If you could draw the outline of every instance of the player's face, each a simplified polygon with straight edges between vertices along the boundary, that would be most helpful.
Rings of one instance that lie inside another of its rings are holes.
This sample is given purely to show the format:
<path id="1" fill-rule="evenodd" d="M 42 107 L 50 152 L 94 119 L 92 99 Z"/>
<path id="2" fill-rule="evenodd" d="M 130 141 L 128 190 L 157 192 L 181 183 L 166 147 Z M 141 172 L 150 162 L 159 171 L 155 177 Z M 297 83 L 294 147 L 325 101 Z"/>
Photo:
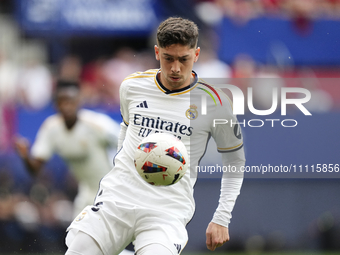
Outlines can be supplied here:
<path id="1" fill-rule="evenodd" d="M 191 83 L 193 65 L 198 59 L 200 51 L 200 48 L 189 48 L 189 46 L 185 46 L 180 44 L 174 44 L 164 48 L 155 46 L 155 51 L 156 59 L 160 61 L 161 72 L 160 75 L 160 79 L 162 83 L 166 88 L 170 90 L 174 90 L 183 88 L 187 86 Z"/>
<path id="2" fill-rule="evenodd" d="M 60 91 L 59 91 L 56 97 L 56 103 L 57 109 L 66 121 L 72 121 L 76 119 L 77 118 L 77 114 L 79 107 L 79 91 L 72 89 L 64 89 Z"/>

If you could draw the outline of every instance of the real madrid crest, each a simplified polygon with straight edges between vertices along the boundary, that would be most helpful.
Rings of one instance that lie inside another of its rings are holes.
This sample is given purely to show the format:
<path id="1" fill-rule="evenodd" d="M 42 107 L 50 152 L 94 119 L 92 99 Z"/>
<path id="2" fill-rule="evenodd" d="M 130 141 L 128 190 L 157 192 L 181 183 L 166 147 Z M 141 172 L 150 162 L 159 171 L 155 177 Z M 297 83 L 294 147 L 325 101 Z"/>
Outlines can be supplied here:
<path id="1" fill-rule="evenodd" d="M 193 104 L 194 105 L 190 105 L 189 109 L 186 112 L 186 117 L 191 120 L 193 120 L 197 118 L 198 116 L 197 106 Z"/>
<path id="2" fill-rule="evenodd" d="M 81 212 L 83 213 L 79 214 L 75 220 L 75 221 L 79 221 L 78 222 L 82 220 L 84 218 L 87 213 L 85 212 Z"/>

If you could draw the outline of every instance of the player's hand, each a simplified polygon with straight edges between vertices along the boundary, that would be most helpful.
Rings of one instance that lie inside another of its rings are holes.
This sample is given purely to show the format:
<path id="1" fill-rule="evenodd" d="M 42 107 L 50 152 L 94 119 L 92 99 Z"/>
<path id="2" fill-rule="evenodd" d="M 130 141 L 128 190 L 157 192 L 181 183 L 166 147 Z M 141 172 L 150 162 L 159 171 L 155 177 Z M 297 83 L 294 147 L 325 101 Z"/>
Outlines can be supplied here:
<path id="1" fill-rule="evenodd" d="M 222 246 L 225 242 L 229 241 L 229 235 L 228 228 L 217 224 L 212 222 L 210 222 L 207 228 L 206 233 L 206 244 L 208 249 L 212 251 L 213 251 L 217 248 Z"/>
<path id="2" fill-rule="evenodd" d="M 23 137 L 18 136 L 14 138 L 14 146 L 17 152 L 21 158 L 26 159 L 29 157 L 29 147 L 30 145 L 27 139 Z"/>

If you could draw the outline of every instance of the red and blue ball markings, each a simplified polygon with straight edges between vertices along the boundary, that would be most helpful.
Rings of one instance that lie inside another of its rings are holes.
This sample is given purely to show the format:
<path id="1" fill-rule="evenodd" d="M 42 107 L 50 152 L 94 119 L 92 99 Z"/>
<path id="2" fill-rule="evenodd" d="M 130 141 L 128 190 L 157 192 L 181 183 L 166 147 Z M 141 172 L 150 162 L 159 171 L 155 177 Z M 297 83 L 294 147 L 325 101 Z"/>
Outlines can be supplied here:
<path id="1" fill-rule="evenodd" d="M 186 163 L 184 158 L 182 154 L 180 152 L 176 147 L 173 147 L 169 148 L 165 150 L 167 152 L 166 156 L 167 155 L 174 158 L 179 161 L 184 165 Z"/>
<path id="2" fill-rule="evenodd" d="M 139 149 L 147 153 L 148 153 L 153 149 L 157 147 L 156 143 L 154 142 L 147 142 L 149 143 L 144 143 L 139 145 L 138 148 Z"/>
<path id="3" fill-rule="evenodd" d="M 153 163 L 148 161 L 146 161 L 143 166 L 142 168 L 144 171 L 144 173 L 151 173 L 164 172 L 168 169 L 167 168 Z"/>
<path id="4" fill-rule="evenodd" d="M 166 167 L 158 165 L 148 161 L 146 161 L 143 166 L 142 168 L 144 171 L 144 173 L 151 173 L 164 172 L 168 169 Z M 165 150 L 167 153 L 166 155 L 171 157 L 179 161 L 183 164 L 185 164 L 186 163 L 184 157 L 176 147 L 172 147 Z M 148 153 L 152 150 L 156 148 L 157 146 L 155 142 L 150 142 L 146 143 L 140 144 L 138 148 L 146 153 Z"/>

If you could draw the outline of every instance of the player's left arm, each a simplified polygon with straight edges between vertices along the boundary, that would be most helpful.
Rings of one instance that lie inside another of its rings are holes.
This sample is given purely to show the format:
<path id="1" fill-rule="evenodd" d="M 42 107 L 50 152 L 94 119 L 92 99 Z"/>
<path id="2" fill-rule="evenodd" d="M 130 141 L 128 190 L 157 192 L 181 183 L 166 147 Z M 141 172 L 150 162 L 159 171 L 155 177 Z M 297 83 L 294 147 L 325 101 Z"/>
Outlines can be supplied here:
<path id="1" fill-rule="evenodd" d="M 210 222 L 206 231 L 206 244 L 208 249 L 212 251 L 221 246 L 230 239 L 229 234 L 228 226 L 230 222 L 231 217 L 231 213 L 234 207 L 237 198 L 240 193 L 241 188 L 243 180 L 243 174 L 241 170 L 245 163 L 244 150 L 241 148 L 235 152 L 225 153 L 222 154 L 222 159 L 223 165 L 228 167 L 230 166 L 234 167 L 235 172 L 224 172 L 222 177 L 221 184 L 221 188 L 219 202 L 218 206 L 214 214 L 212 221 Z"/>
<path id="2" fill-rule="evenodd" d="M 232 106 L 229 101 L 224 96 L 223 106 L 219 106 L 214 110 L 213 119 L 223 119 L 228 120 L 227 124 L 212 125 L 211 129 L 211 133 L 217 145 L 217 149 L 222 155 L 222 161 L 223 165 L 227 171 L 224 171 L 222 176 L 219 203 L 212 220 L 209 224 L 206 233 L 207 241 L 206 239 L 207 249 L 214 250 L 218 247 L 222 246 L 225 242 L 229 241 L 229 232 L 228 228 L 231 217 L 231 213 L 233 209 L 241 188 L 243 180 L 243 168 L 245 164 L 245 156 L 243 146 L 243 139 L 241 130 L 236 117 L 232 112 Z"/>

